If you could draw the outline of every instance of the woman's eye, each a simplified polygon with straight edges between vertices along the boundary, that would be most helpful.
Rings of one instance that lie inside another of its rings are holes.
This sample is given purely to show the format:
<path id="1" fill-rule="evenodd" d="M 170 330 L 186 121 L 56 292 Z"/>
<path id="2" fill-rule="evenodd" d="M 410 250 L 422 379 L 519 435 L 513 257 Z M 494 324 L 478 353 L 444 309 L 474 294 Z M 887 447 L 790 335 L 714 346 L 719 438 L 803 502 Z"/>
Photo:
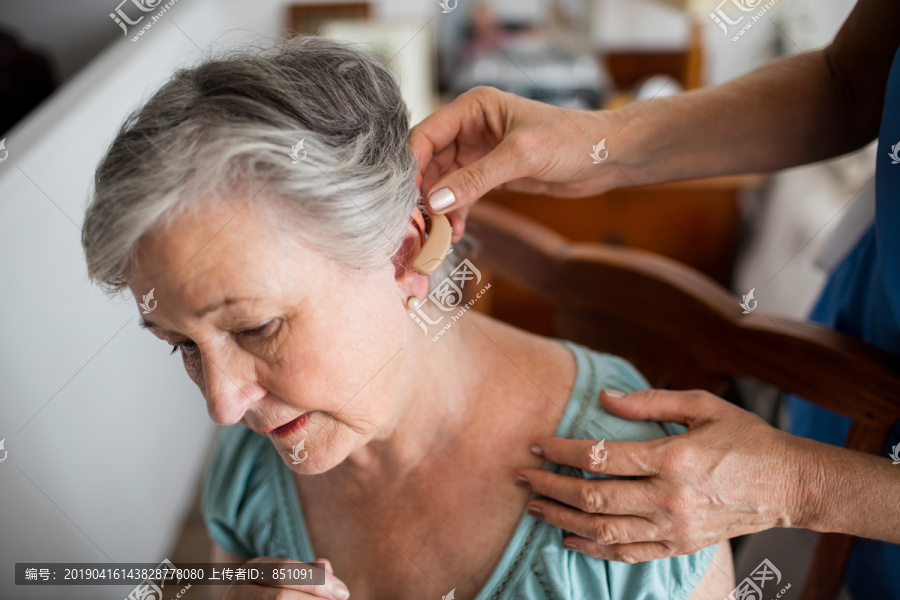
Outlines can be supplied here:
<path id="1" fill-rule="evenodd" d="M 271 332 L 273 325 L 278 321 L 275 319 L 257 327 L 236 332 L 237 335 L 250 339 L 259 338 Z M 180 350 L 189 355 L 194 353 L 197 347 L 195 342 L 190 341 L 174 344 L 170 344 L 172 348 L 170 355 Z"/>
<path id="2" fill-rule="evenodd" d="M 190 340 L 189 342 L 185 342 L 176 344 L 171 344 L 172 350 L 170 356 L 180 349 L 187 353 L 191 353 L 196 348 L 196 344 Z"/>
<path id="3" fill-rule="evenodd" d="M 277 320 L 273 320 L 254 328 L 245 330 L 238 332 L 240 336 L 249 337 L 259 337 L 269 332 L 272 326 Z"/>

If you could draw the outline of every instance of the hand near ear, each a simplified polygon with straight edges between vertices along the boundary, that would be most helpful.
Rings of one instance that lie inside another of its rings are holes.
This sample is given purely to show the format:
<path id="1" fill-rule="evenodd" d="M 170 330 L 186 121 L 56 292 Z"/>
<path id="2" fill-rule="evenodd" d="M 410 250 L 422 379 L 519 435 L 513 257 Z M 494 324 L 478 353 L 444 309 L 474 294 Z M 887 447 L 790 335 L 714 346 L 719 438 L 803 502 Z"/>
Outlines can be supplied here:
<path id="1" fill-rule="evenodd" d="M 593 145 L 620 130 L 625 122 L 615 111 L 591 111 L 566 109 L 521 97 L 489 87 L 481 86 L 468 91 L 415 126 L 410 133 L 410 147 L 419 160 L 418 184 L 431 212 L 447 214 L 453 227 L 453 242 L 462 238 L 469 206 L 493 188 L 500 188 L 534 194 L 545 194 L 562 197 L 581 197 L 630 183 L 622 177 L 617 169 L 596 169 L 589 152 Z M 615 164 L 619 154 L 611 154 L 604 167 Z"/>

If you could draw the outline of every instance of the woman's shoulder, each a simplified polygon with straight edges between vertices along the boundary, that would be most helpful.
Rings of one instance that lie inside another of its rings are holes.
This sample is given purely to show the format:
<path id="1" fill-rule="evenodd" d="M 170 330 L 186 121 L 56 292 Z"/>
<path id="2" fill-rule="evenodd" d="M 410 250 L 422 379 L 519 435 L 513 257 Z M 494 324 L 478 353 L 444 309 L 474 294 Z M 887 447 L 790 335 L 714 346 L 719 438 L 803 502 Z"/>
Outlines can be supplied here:
<path id="1" fill-rule="evenodd" d="M 223 427 L 219 433 L 205 477 L 202 496 L 203 515 L 211 536 L 227 553 L 249 557 L 262 555 L 276 533 L 273 529 L 279 508 L 278 494 L 282 492 L 278 469 L 283 465 L 268 438 L 241 425 Z"/>
<path id="2" fill-rule="evenodd" d="M 649 383 L 631 363 L 621 357 L 596 351 L 576 343 L 563 340 L 558 340 L 574 354 L 577 365 L 577 374 L 571 397 L 560 425 L 559 436 L 572 439 L 619 440 L 647 440 L 682 433 L 687 430 L 679 424 L 650 421 L 634 421 L 615 416 L 604 409 L 599 399 L 601 389 L 609 389 L 627 392 L 649 388 Z"/>
<path id="3" fill-rule="evenodd" d="M 566 533 L 545 523 L 537 522 L 534 539 L 536 552 L 523 570 L 521 589 L 530 591 L 515 597 L 606 598 L 656 597 L 674 599 L 687 599 L 708 568 L 716 547 L 700 549 L 694 554 L 632 564 L 601 560 L 565 550 L 562 545 Z M 603 408 L 598 397 L 603 388 L 624 391 L 633 391 L 649 387 L 648 382 L 632 364 L 620 357 L 596 351 L 572 342 L 557 339 L 574 354 L 577 365 L 577 373 L 572 394 L 557 433 L 570 439 L 603 440 L 647 440 L 684 432 L 682 425 L 649 421 L 632 421 L 614 416 Z M 614 475 L 594 473 L 567 466 L 547 464 L 557 473 L 582 478 L 610 478 Z"/>

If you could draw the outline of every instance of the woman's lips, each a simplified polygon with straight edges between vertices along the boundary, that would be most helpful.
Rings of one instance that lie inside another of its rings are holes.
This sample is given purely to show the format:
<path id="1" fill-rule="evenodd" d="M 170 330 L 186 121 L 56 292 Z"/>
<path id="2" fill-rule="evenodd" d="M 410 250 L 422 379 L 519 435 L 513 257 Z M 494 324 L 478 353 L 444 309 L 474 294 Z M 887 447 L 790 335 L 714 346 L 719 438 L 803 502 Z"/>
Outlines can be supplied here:
<path id="1" fill-rule="evenodd" d="M 304 426 L 309 420 L 311 416 L 312 412 L 307 412 L 287 423 L 268 432 L 267 435 L 275 439 L 286 437 L 293 434 Z"/>

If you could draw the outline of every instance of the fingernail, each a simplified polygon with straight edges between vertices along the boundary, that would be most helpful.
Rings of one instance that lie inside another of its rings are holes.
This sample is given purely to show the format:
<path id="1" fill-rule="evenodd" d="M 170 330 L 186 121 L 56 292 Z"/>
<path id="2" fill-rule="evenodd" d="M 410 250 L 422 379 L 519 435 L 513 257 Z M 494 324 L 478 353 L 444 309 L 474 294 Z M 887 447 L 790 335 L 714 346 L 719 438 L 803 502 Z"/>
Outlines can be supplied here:
<path id="1" fill-rule="evenodd" d="M 335 600 L 346 600 L 350 597 L 350 593 L 348 589 L 345 585 L 341 584 L 336 584 L 334 593 L 333 593 Z"/>
<path id="2" fill-rule="evenodd" d="M 573 544 L 570 542 L 564 542 L 563 547 L 568 550 L 574 551 L 578 551 L 578 547 Z"/>
<path id="3" fill-rule="evenodd" d="M 531 504 L 527 506 L 527 512 L 534 517 L 539 519 L 543 519 L 544 515 L 540 507 L 536 505 L 531 505 Z"/>
<path id="4" fill-rule="evenodd" d="M 520 475 L 515 477 L 515 482 L 517 486 L 530 490 L 532 489 L 530 482 L 526 477 Z"/>
<path id="5" fill-rule="evenodd" d="M 626 394 L 622 391 L 609 389 L 603 389 L 602 392 L 608 397 L 613 398 L 617 398 L 617 399 L 625 397 Z"/>
<path id="6" fill-rule="evenodd" d="M 447 188 L 442 188 L 432 193 L 429 197 L 429 204 L 433 212 L 434 211 L 441 211 L 451 206 L 456 200 L 452 191 Z"/>
<path id="7" fill-rule="evenodd" d="M 542 459 L 545 455 L 542 447 L 538 445 L 532 445 L 530 449 L 531 452 L 537 456 L 542 457 Z"/>

